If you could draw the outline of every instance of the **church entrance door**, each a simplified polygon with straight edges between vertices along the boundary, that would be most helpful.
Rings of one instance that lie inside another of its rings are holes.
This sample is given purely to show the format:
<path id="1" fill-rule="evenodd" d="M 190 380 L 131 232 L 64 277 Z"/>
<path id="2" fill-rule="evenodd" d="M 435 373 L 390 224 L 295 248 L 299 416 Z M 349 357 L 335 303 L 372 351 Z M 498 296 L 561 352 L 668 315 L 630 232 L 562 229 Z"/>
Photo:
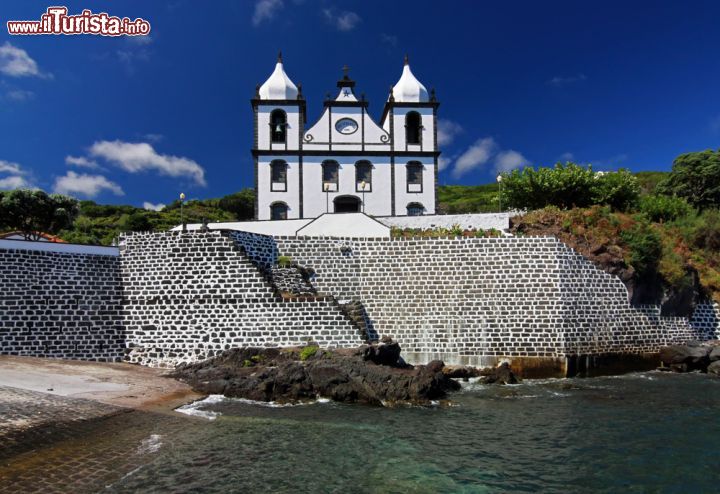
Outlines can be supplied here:
<path id="1" fill-rule="evenodd" d="M 334 213 L 356 213 L 361 211 L 361 204 L 360 199 L 354 196 L 339 196 L 334 201 Z"/>

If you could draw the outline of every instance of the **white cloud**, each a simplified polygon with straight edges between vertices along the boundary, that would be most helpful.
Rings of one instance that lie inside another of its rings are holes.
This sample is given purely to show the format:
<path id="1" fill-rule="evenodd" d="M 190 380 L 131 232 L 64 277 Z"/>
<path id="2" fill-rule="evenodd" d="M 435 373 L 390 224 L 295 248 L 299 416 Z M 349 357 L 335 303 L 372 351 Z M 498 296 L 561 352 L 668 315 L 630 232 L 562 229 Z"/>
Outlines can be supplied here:
<path id="1" fill-rule="evenodd" d="M 138 45 L 148 45 L 153 42 L 153 38 L 149 35 L 142 35 L 140 36 L 127 36 L 126 38 L 128 43 Z"/>
<path id="2" fill-rule="evenodd" d="M 362 19 L 357 13 L 350 11 L 337 12 L 334 8 L 327 8 L 322 11 L 327 21 L 336 27 L 339 31 L 351 31 L 360 23 Z"/>
<path id="3" fill-rule="evenodd" d="M 284 5 L 282 0 L 259 0 L 255 5 L 254 13 L 252 19 L 253 25 L 257 26 L 266 20 L 272 20 L 278 12 L 278 11 L 282 9 Z"/>
<path id="4" fill-rule="evenodd" d="M 439 157 L 438 160 L 438 171 L 442 171 L 448 168 L 452 162 L 452 160 L 448 158 L 443 157 Z"/>
<path id="5" fill-rule="evenodd" d="M 78 174 L 73 171 L 68 171 L 65 176 L 59 177 L 56 179 L 53 190 L 56 193 L 71 195 L 79 195 L 94 198 L 105 189 L 118 196 L 124 195 L 122 188 L 117 184 L 100 175 L 96 175 Z"/>
<path id="6" fill-rule="evenodd" d="M 8 161 L 0 160 L 0 173 L 7 173 L 16 174 L 20 175 L 24 173 L 20 164 Z"/>
<path id="7" fill-rule="evenodd" d="M 443 146 L 452 143 L 456 136 L 464 131 L 461 125 L 453 121 L 445 119 L 439 119 L 438 122 L 437 136 L 438 146 Z"/>
<path id="8" fill-rule="evenodd" d="M 51 74 L 46 74 L 40 71 L 36 61 L 32 59 L 26 51 L 13 45 L 6 41 L 0 48 L 0 72 L 11 77 L 33 77 L 50 78 Z"/>
<path id="9" fill-rule="evenodd" d="M 85 157 L 76 157 L 68 155 L 65 159 L 65 162 L 67 165 L 76 166 L 83 168 L 95 169 L 99 169 L 100 167 L 97 162 L 90 160 Z"/>
<path id="10" fill-rule="evenodd" d="M 574 155 L 572 152 L 566 152 L 560 155 L 560 161 L 566 162 L 569 161 L 574 161 L 575 156 Z"/>
<path id="11" fill-rule="evenodd" d="M 531 163 L 520 153 L 513 150 L 505 150 L 507 151 L 502 151 L 497 154 L 494 160 L 495 167 L 495 171 L 499 173 L 505 173 L 518 168 L 529 165 Z"/>
<path id="12" fill-rule="evenodd" d="M 163 175 L 174 177 L 190 177 L 197 185 L 206 186 L 205 170 L 196 162 L 188 158 L 158 154 L 149 143 L 130 143 L 116 140 L 114 141 L 100 141 L 93 144 L 90 149 L 90 155 L 102 158 L 130 173 L 136 173 L 146 171 L 156 171 Z"/>
<path id="13" fill-rule="evenodd" d="M 142 207 L 147 210 L 158 211 L 162 210 L 166 205 L 161 203 L 155 204 L 145 201 L 147 202 L 143 202 L 143 206 Z"/>
<path id="14" fill-rule="evenodd" d="M 580 82 L 587 80 L 587 77 L 582 73 L 572 76 L 556 76 L 546 82 L 548 85 L 556 87 L 561 87 Z"/>
<path id="15" fill-rule="evenodd" d="M 32 91 L 17 89 L 15 90 L 11 90 L 6 93 L 6 98 L 13 101 L 25 101 L 33 98 L 35 94 Z"/>
<path id="16" fill-rule="evenodd" d="M 20 188 L 30 188 L 31 186 L 24 177 L 15 175 L 17 176 L 11 176 L 4 178 L 0 179 L 0 190 L 10 190 Z"/>
<path id="17" fill-rule="evenodd" d="M 489 161 L 497 146 L 492 137 L 480 138 L 464 152 L 460 156 L 455 163 L 453 171 L 453 176 L 457 178 L 472 170 L 477 168 L 485 164 Z"/>

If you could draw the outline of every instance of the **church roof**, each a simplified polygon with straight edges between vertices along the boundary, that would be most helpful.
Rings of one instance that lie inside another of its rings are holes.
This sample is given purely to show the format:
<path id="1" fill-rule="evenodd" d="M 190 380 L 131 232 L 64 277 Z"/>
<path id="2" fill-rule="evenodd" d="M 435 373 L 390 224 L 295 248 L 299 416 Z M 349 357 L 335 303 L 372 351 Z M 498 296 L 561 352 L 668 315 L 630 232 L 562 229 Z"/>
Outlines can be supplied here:
<path id="1" fill-rule="evenodd" d="M 274 71 L 261 87 L 258 89 L 259 98 L 269 100 L 293 100 L 298 98 L 298 88 L 288 77 L 283 68 L 282 56 L 279 54 L 277 63 Z"/>
<path id="2" fill-rule="evenodd" d="M 425 102 L 429 101 L 428 91 L 422 83 L 415 77 L 410 68 L 407 56 L 406 56 L 402 74 L 398 82 L 393 88 L 391 96 L 393 97 L 395 102 Z"/>

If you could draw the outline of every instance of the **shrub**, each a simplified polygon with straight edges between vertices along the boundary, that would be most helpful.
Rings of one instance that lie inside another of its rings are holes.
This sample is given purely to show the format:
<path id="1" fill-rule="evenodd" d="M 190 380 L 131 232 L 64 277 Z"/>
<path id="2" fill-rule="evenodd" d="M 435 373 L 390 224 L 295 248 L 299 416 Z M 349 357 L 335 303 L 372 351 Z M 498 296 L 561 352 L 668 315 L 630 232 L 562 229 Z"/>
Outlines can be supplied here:
<path id="1" fill-rule="evenodd" d="M 639 205 L 639 210 L 648 217 L 649 220 L 655 222 L 668 222 L 688 215 L 692 212 L 692 208 L 685 199 L 678 197 L 659 195 L 649 195 L 641 198 Z"/>
<path id="2" fill-rule="evenodd" d="M 702 217 L 701 221 L 692 235 L 692 241 L 695 246 L 702 249 L 706 249 L 715 252 L 720 251 L 720 211 L 716 210 L 712 210 L 706 212 Z"/>
<path id="3" fill-rule="evenodd" d="M 460 236 L 462 235 L 464 231 L 462 227 L 458 224 L 453 224 L 448 231 L 449 231 L 450 235 L 456 236 Z"/>
<path id="4" fill-rule="evenodd" d="M 307 346 L 302 349 L 300 353 L 300 357 L 301 361 L 305 361 L 312 357 L 318 352 L 319 348 L 318 346 Z"/>
<path id="5" fill-rule="evenodd" d="M 641 191 L 638 179 L 625 169 L 621 169 L 615 172 L 596 173 L 594 182 L 591 187 L 591 191 L 594 204 L 606 205 L 615 210 L 626 211 L 636 204 Z"/>
<path id="6" fill-rule="evenodd" d="M 502 203 L 516 209 L 537 209 L 550 206 L 566 209 L 577 207 L 587 207 L 594 204 L 607 205 L 614 209 L 626 210 L 635 204 L 640 192 L 640 186 L 638 180 L 626 170 L 621 169 L 617 172 L 594 173 L 591 166 L 586 167 L 570 162 L 565 164 L 557 163 L 553 168 L 541 167 L 536 170 L 529 167 L 503 175 L 501 190 Z"/>
<path id="7" fill-rule="evenodd" d="M 279 256 L 278 259 L 278 265 L 281 267 L 285 268 L 290 266 L 292 262 L 292 258 L 289 256 Z"/>
<path id="8" fill-rule="evenodd" d="M 626 260 L 635 270 L 640 278 L 649 275 L 657 271 L 658 266 L 663 250 L 662 241 L 660 235 L 648 224 L 644 222 L 638 222 L 629 230 L 621 232 L 620 236 L 629 249 L 629 259 Z"/>

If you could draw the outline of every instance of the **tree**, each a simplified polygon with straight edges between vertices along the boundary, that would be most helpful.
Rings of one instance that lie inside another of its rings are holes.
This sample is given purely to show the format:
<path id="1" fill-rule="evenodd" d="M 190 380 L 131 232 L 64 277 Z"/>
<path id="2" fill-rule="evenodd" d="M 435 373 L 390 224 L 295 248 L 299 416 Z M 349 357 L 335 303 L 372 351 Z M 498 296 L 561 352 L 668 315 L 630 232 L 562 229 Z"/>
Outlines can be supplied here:
<path id="1" fill-rule="evenodd" d="M 541 167 L 536 170 L 530 167 L 519 170 L 514 170 L 508 174 L 503 175 L 501 186 L 502 203 L 516 209 L 539 209 L 550 205 L 565 209 L 576 207 L 587 207 L 594 204 L 608 205 L 616 209 L 626 209 L 636 201 L 640 191 L 637 179 L 624 169 L 617 172 L 594 173 L 591 166 L 585 167 L 571 162 L 565 164 L 557 163 L 553 168 Z"/>
<path id="2" fill-rule="evenodd" d="M 254 218 L 254 211 L 255 193 L 253 189 L 246 188 L 239 192 L 228 195 L 221 198 L 218 203 L 218 207 L 223 210 L 232 213 L 238 221 L 246 220 L 250 220 Z"/>
<path id="3" fill-rule="evenodd" d="M 676 195 L 684 198 L 692 205 L 701 210 L 720 206 L 720 151 L 707 150 L 705 151 L 688 153 L 680 155 L 674 160 L 671 172 L 667 179 L 658 185 L 658 191 L 668 195 Z"/>
<path id="4" fill-rule="evenodd" d="M 600 172 L 595 174 L 595 178 L 591 186 L 592 199 L 594 204 L 605 205 L 609 206 L 615 210 L 625 211 L 636 204 L 640 194 L 641 188 L 638 179 L 625 169 L 620 169 L 616 172 Z"/>
<path id="5" fill-rule="evenodd" d="M 39 240 L 41 232 L 54 234 L 65 228 L 69 228 L 78 214 L 78 201 L 73 198 L 58 194 L 49 195 L 41 190 L 19 189 L 3 193 L 0 199 L 0 223 L 11 229 L 21 232 L 27 240 Z"/>

